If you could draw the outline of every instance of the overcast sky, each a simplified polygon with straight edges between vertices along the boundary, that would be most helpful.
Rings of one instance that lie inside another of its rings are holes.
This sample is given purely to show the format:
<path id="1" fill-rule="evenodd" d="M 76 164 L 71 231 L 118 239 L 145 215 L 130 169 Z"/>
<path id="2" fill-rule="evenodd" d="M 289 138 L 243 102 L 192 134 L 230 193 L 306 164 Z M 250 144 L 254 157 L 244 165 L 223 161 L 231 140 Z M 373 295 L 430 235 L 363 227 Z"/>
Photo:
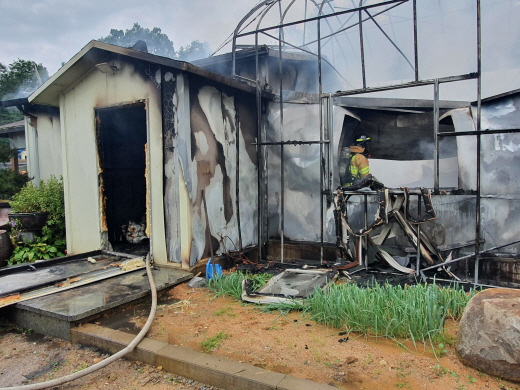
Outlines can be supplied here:
<path id="1" fill-rule="evenodd" d="M 51 75 L 58 70 L 62 62 L 66 62 L 91 40 L 106 36 L 112 28 L 123 30 L 130 29 L 135 21 L 145 28 L 159 27 L 173 42 L 176 50 L 194 40 L 207 41 L 214 50 L 226 39 L 240 20 L 259 0 L 80 0 L 0 0 L 0 63 L 7 65 L 17 59 L 32 60 L 45 66 Z"/>
<path id="2" fill-rule="evenodd" d="M 194 40 L 207 41 L 214 50 L 230 35 L 240 21 L 260 0 L 6 0 L 0 0 L 0 63 L 8 65 L 18 58 L 42 63 L 52 75 L 91 40 L 106 36 L 112 28 L 123 30 L 130 29 L 135 22 L 146 28 L 159 27 L 173 42 L 176 50 Z M 434 78 L 468 73 L 476 70 L 476 0 L 418 0 L 420 78 Z M 520 87 L 520 0 L 481 0 L 483 37 L 482 44 L 483 98 Z M 388 79 L 397 83 L 410 77 L 413 70 L 373 23 L 366 23 L 364 29 L 368 80 L 388 85 Z M 355 84 L 353 75 L 359 73 L 359 38 L 356 30 L 352 29 L 336 37 L 323 47 L 323 54 L 328 60 L 341 62 L 349 68 L 341 69 L 341 64 L 334 64 L 349 80 L 351 88 Z M 410 15 L 411 1 L 375 18 L 413 63 L 413 24 Z M 445 95 L 454 82 L 441 89 L 441 99 L 477 100 L 463 94 Z M 301 19 L 305 0 L 295 2 L 293 18 L 288 14 L 287 19 Z M 334 0 L 336 10 L 358 4 L 358 0 Z M 347 17 L 332 19 L 323 24 L 324 35 L 331 23 L 343 24 Z M 302 25 L 284 30 L 285 37 L 288 41 L 293 32 L 303 32 Z M 474 81 L 467 81 L 472 96 L 476 88 Z M 364 0 L 367 5 L 383 0 Z M 409 90 L 401 90 L 403 94 L 409 94 Z M 306 30 L 312 34 L 312 25 Z M 340 53 L 351 48 L 352 52 Z M 283 0 L 286 6 L 291 0 Z"/>

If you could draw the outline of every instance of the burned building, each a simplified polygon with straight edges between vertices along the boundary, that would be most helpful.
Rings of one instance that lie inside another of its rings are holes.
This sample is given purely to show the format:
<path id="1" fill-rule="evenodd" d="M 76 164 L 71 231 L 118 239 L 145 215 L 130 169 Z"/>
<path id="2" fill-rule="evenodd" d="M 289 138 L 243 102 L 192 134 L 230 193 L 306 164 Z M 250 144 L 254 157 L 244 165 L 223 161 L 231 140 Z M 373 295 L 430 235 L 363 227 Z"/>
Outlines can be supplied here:
<path id="1" fill-rule="evenodd" d="M 482 75 L 478 68 L 462 74 L 420 78 L 417 32 L 406 55 L 386 33 L 384 40 L 392 44 L 384 52 L 397 49 L 399 60 L 391 66 L 404 65 L 407 70 L 399 69 L 400 81 L 372 80 L 367 76 L 375 69 L 365 57 L 363 25 L 370 24 L 374 31 L 384 32 L 376 17 L 397 7 L 411 13 L 418 6 L 415 2 L 404 5 L 400 2 L 378 3 L 331 12 L 325 1 L 307 14 L 287 20 L 292 3 L 284 11 L 273 8 L 277 2 L 268 1 L 259 3 L 234 30 L 232 52 L 190 64 L 92 41 L 29 98 L 32 104 L 60 107 L 60 140 L 66 196 L 68 253 L 121 247 L 125 242 L 123 227 L 131 223 L 150 240 L 150 249 L 156 262 L 180 264 L 189 268 L 208 255 L 256 247 L 255 257 L 283 261 L 299 258 L 320 262 L 337 260 L 337 229 L 332 198 L 339 186 L 338 161 L 340 152 L 356 134 L 368 134 L 372 139 L 370 170 L 389 190 L 398 193 L 404 188 L 416 188 L 410 199 L 410 210 L 419 209 L 420 187 L 429 188 L 437 218 L 420 225 L 433 246 L 444 249 L 440 261 L 467 255 L 473 253 L 473 264 L 460 266 L 466 278 L 478 278 L 479 255 L 499 246 L 515 258 L 517 179 L 515 168 L 517 91 L 483 100 L 479 89 L 475 101 L 441 100 L 439 90 L 450 83 L 471 81 L 481 85 Z M 347 207 L 350 221 L 361 231 L 378 211 L 377 193 L 350 194 Z M 359 58 L 347 73 L 334 41 L 347 32 L 358 34 L 359 44 L 350 47 Z M 427 86 L 433 89 L 433 97 L 419 99 L 366 95 Z M 392 229 L 389 243 L 409 256 L 418 246 L 402 232 Z M 303 44 L 293 41 L 294 31 L 303 32 Z M 417 17 L 408 20 L 412 32 L 417 28 Z M 260 42 L 259 36 L 267 36 L 269 43 Z M 240 39 L 250 39 L 246 45 L 239 45 Z M 366 16 L 351 20 L 352 13 Z M 481 53 L 477 50 L 477 66 L 481 61 Z M 362 244 L 366 257 L 368 243 Z M 415 62 L 407 57 L 415 52 Z"/>
<path id="2" fill-rule="evenodd" d="M 125 242 L 122 226 L 130 223 L 144 224 L 155 261 L 181 263 L 187 267 L 210 254 L 210 247 L 218 254 L 235 247 L 243 247 L 257 243 L 254 229 L 256 210 L 256 151 L 253 145 L 257 122 L 253 90 L 248 86 L 185 63 L 132 50 L 92 41 L 30 97 L 31 103 L 59 107 L 60 113 L 68 252 L 72 254 L 98 249 L 116 248 Z"/>

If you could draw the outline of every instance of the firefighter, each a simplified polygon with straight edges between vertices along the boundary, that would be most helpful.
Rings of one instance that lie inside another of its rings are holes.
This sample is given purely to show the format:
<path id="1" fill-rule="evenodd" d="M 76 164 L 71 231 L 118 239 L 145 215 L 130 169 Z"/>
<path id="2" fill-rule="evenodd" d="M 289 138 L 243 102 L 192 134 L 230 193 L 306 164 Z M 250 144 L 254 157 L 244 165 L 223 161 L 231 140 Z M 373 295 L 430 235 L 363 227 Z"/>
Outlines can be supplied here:
<path id="1" fill-rule="evenodd" d="M 367 157 L 369 156 L 368 145 L 371 139 L 369 136 L 361 135 L 356 137 L 352 145 L 348 149 L 344 148 L 342 151 L 340 161 L 340 174 L 342 187 L 347 187 L 352 185 L 357 180 L 365 178 L 370 175 L 370 169 Z M 348 160 L 348 166 L 346 163 Z"/>

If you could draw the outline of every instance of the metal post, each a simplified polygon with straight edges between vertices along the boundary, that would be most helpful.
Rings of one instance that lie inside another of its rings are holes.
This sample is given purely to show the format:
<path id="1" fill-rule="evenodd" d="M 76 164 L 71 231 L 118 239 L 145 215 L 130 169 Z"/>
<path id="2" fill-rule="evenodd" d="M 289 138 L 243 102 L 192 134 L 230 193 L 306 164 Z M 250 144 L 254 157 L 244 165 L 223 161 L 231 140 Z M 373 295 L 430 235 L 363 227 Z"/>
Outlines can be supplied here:
<path id="1" fill-rule="evenodd" d="M 421 244 L 420 233 L 420 223 L 418 223 L 417 226 L 417 251 L 416 272 L 416 276 L 420 276 L 420 263 L 421 255 L 420 248 Z M 418 195 L 418 204 L 417 208 L 418 216 L 419 218 L 421 214 L 421 195 Z"/>
<path id="2" fill-rule="evenodd" d="M 361 61 L 362 69 L 362 75 L 363 89 L 367 88 L 366 87 L 366 80 L 365 65 L 364 50 L 363 29 L 362 11 L 360 9 L 359 12 L 359 22 L 360 42 Z"/>
<path id="3" fill-rule="evenodd" d="M 476 286 L 478 283 L 478 274 L 480 255 L 480 238 L 481 234 L 480 230 L 481 220 L 481 143 L 481 135 L 477 134 L 477 172 L 476 195 L 476 220 L 475 243 L 475 263 L 474 282 Z M 477 85 L 477 131 L 481 132 L 481 84 L 482 80 L 481 67 L 481 17 L 480 0 L 477 0 L 477 70 L 478 74 Z"/>
<path id="4" fill-rule="evenodd" d="M 281 182 L 281 246 L 280 253 L 281 263 L 285 262 L 284 261 L 284 226 L 285 222 L 284 207 L 285 197 L 284 168 L 284 146 L 282 142 L 281 147 L 281 166 L 280 168 Z M 282 53 L 282 34 L 283 36 L 282 28 L 279 28 L 279 37 L 278 41 L 279 57 L 279 72 L 280 82 L 279 86 L 280 106 L 280 139 L 283 143 L 284 139 L 283 130 L 283 76 Z M 282 23 L 282 20 L 279 21 Z"/>
<path id="5" fill-rule="evenodd" d="M 332 141 L 333 143 L 334 127 L 334 111 L 333 98 L 329 92 L 328 102 L 329 110 L 328 122 L 327 131 L 328 129 L 327 135 L 327 139 L 329 142 L 327 146 L 328 154 L 328 180 L 329 180 L 327 189 L 332 192 L 333 184 L 333 174 L 334 170 L 333 151 L 333 146 Z"/>
<path id="6" fill-rule="evenodd" d="M 415 68 L 415 81 L 419 81 L 419 74 L 418 53 L 418 46 L 417 25 L 417 13 L 416 0 L 413 0 L 413 8 L 414 30 L 414 46 Z"/>
<path id="7" fill-rule="evenodd" d="M 256 158 L 257 166 L 257 203 L 258 243 L 258 261 L 262 261 L 262 241 L 263 219 L 263 206 L 262 171 L 263 163 L 261 158 L 263 149 L 262 142 L 262 132 L 261 128 L 262 124 L 261 117 L 261 93 L 259 77 L 258 39 L 258 34 L 255 34 L 255 62 L 256 84 L 256 93 L 257 115 L 257 160 Z"/>
<path id="8" fill-rule="evenodd" d="M 236 154 L 236 169 L 235 173 L 236 199 L 236 211 L 237 215 L 238 235 L 238 243 L 239 249 L 242 249 L 242 234 L 241 230 L 240 207 L 240 141 L 239 120 L 240 112 L 237 103 L 236 94 L 234 97 L 235 114 L 235 118 Z"/>
<path id="9" fill-rule="evenodd" d="M 434 83 L 434 105 L 433 110 L 434 146 L 434 193 L 439 195 L 439 135 L 438 137 L 439 129 L 439 80 L 435 78 Z"/>
<path id="10" fill-rule="evenodd" d="M 366 230 L 368 227 L 368 196 L 367 194 L 363 194 L 364 198 L 364 229 Z M 365 250 L 363 258 L 364 258 L 365 264 L 365 268 L 368 272 L 368 234 L 363 235 L 363 241 L 365 245 Z"/>
<path id="11" fill-rule="evenodd" d="M 303 24 L 303 34 L 302 45 L 305 45 L 306 31 L 306 27 L 307 23 L 305 21 Z M 305 1 L 305 6 L 304 15 L 304 19 L 307 19 L 307 6 L 308 1 L 306 0 Z"/>
<path id="12" fill-rule="evenodd" d="M 324 171 L 323 166 L 323 145 L 321 142 L 320 147 L 320 153 L 319 157 L 320 161 L 320 180 L 319 197 L 318 197 L 320 204 L 320 264 L 323 264 L 324 250 L 324 218 L 323 195 L 324 195 L 323 186 L 324 181 L 323 178 Z M 320 99 L 319 110 L 319 122 L 320 142 L 323 141 L 323 99 L 321 96 L 323 91 L 322 84 L 322 74 L 321 51 L 321 27 L 320 18 L 317 22 L 318 56 L 318 86 Z"/>

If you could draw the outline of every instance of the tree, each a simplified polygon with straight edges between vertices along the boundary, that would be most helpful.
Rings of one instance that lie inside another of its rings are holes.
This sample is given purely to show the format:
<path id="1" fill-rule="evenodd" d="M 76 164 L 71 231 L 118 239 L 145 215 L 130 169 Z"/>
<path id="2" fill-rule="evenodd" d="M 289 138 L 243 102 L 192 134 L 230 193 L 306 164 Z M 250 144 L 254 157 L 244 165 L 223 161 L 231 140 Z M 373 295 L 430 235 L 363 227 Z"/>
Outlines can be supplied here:
<path id="1" fill-rule="evenodd" d="M 0 100 L 5 100 L 28 97 L 33 92 L 44 82 L 48 79 L 48 70 L 41 64 L 37 64 L 33 61 L 19 59 L 7 66 L 0 63 Z M 15 108 L 0 108 L 0 124 L 9 123 L 23 119 L 23 115 Z"/>
<path id="2" fill-rule="evenodd" d="M 48 79 L 48 73 L 46 68 L 41 64 L 37 64 L 33 61 L 18 59 L 12 63 L 7 67 L 0 63 L 0 99 L 5 100 L 26 97 L 36 90 L 40 85 Z"/>
<path id="3" fill-rule="evenodd" d="M 134 23 L 133 27 L 123 32 L 123 30 L 111 29 L 110 33 L 108 36 L 100 38 L 99 41 L 123 47 L 132 47 L 138 40 L 142 40 L 147 43 L 148 51 L 149 53 L 166 57 L 173 58 L 175 57 L 175 52 L 173 43 L 166 34 L 162 33 L 160 28 L 155 27 L 151 30 L 147 28 L 142 28 L 138 23 Z"/>
<path id="4" fill-rule="evenodd" d="M 192 43 L 184 47 L 181 47 L 177 54 L 176 59 L 187 61 L 191 61 L 207 57 L 211 54 L 211 50 L 208 42 L 201 42 L 195 39 Z"/>
<path id="5" fill-rule="evenodd" d="M 9 162 L 13 155 L 13 151 L 10 146 L 10 143 L 8 138 L 0 138 L 0 163 L 4 163 Z"/>

